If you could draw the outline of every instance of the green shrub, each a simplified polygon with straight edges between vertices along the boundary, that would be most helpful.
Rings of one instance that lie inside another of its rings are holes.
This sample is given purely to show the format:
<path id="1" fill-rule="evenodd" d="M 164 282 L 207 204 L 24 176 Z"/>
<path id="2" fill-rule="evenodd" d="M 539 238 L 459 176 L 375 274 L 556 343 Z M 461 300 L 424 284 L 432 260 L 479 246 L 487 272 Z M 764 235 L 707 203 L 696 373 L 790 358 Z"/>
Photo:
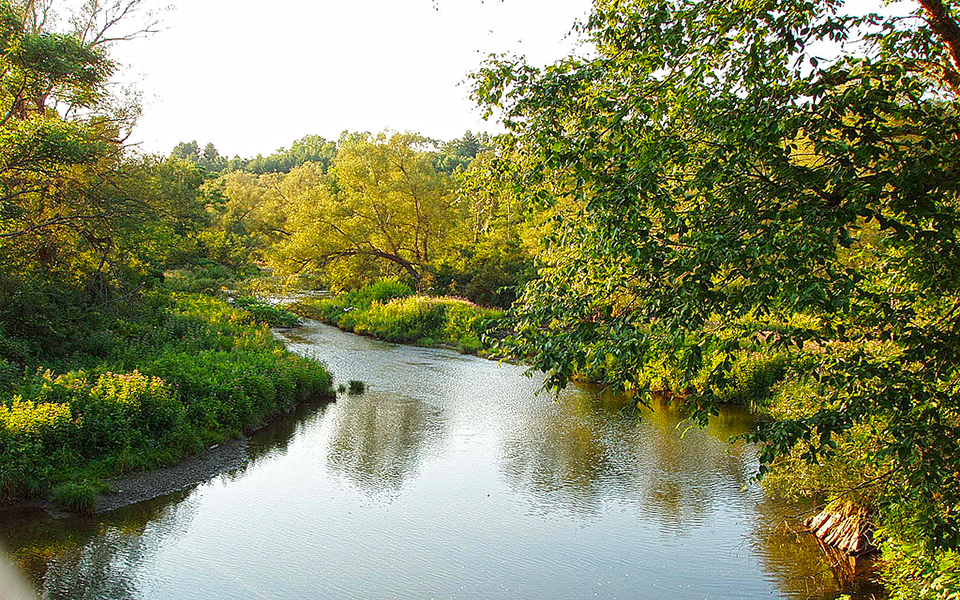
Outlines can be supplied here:
<path id="1" fill-rule="evenodd" d="M 367 310 L 357 313 L 354 329 L 355 333 L 372 335 L 392 342 L 403 343 L 413 343 L 425 338 L 442 338 L 442 332 L 446 324 L 446 309 L 445 305 L 433 299 L 421 296 L 414 296 L 393 301 L 386 304 L 373 303 Z"/>
<path id="2" fill-rule="evenodd" d="M 774 388 L 784 377 L 790 362 L 790 356 L 786 353 L 765 354 L 757 352 L 740 354 L 735 360 L 731 373 L 732 379 L 728 386 L 718 391 L 718 396 L 722 402 L 738 404 L 762 404 L 771 398 Z"/>
<path id="3" fill-rule="evenodd" d="M 406 284 L 396 279 L 385 279 L 356 290 L 351 291 L 333 298 L 313 299 L 304 300 L 288 305 L 288 309 L 302 316 L 333 324 L 348 330 L 353 330 L 356 324 L 356 315 L 360 312 L 367 310 L 373 303 L 385 304 L 397 298 L 403 298 L 413 295 L 413 289 Z"/>
<path id="4" fill-rule="evenodd" d="M 212 262 L 203 262 L 188 268 L 181 268 L 164 273 L 164 287 L 172 291 L 181 292 L 206 293 L 217 293 L 224 287 L 229 285 L 237 275 L 235 271 L 223 265 Z"/>
<path id="5" fill-rule="evenodd" d="M 136 309 L 108 323 L 112 336 L 125 340 L 98 362 L 89 361 L 89 368 L 69 370 L 56 376 L 50 368 L 40 368 L 12 383 L 17 394 L 0 405 L 0 500 L 57 491 L 63 502 L 80 509 L 87 504 L 85 481 L 93 481 L 133 469 L 146 469 L 171 463 L 209 441 L 219 440 L 255 425 L 309 397 L 330 392 L 331 377 L 321 364 L 287 352 L 266 327 L 248 313 L 221 300 L 196 294 L 162 292 L 145 294 Z"/>
<path id="6" fill-rule="evenodd" d="M 83 514 L 91 514 L 94 510 L 96 499 L 102 489 L 99 485 L 86 481 L 81 482 L 68 482 L 55 487 L 50 494 L 52 500 L 58 505 L 71 511 Z"/>
<path id="7" fill-rule="evenodd" d="M 955 550 L 929 550 L 920 543 L 906 543 L 887 540 L 882 545 L 883 557 L 880 570 L 890 596 L 891 600 L 955 600 L 960 597 L 960 554 Z"/>
<path id="8" fill-rule="evenodd" d="M 483 309 L 466 300 L 413 295 L 409 287 L 395 280 L 385 280 L 361 289 L 333 298 L 303 301 L 290 305 L 290 309 L 301 315 L 334 324 L 343 329 L 397 343 L 412 343 L 424 345 L 450 345 L 468 352 L 475 352 L 484 348 L 483 337 L 493 321 L 501 317 L 503 312 Z"/>
<path id="9" fill-rule="evenodd" d="M 356 380 L 350 380 L 348 384 L 348 393 L 352 395 L 363 394 L 365 391 L 366 387 L 364 382 Z"/>
<path id="10" fill-rule="evenodd" d="M 47 487 L 44 483 L 52 478 L 58 469 L 64 466 L 63 459 L 75 444 L 76 428 L 70 406 L 66 404 L 50 403 L 39 403 L 14 396 L 9 405 L 0 405 L 0 499 L 7 499 L 41 492 Z"/>
<path id="11" fill-rule="evenodd" d="M 398 298 L 404 298 L 413 295 L 414 291 L 410 286 L 396 279 L 388 278 L 379 281 L 366 286 L 358 290 L 350 292 L 346 295 L 348 305 L 361 310 L 368 307 L 375 302 L 383 304 Z"/>
<path id="12" fill-rule="evenodd" d="M 90 390 L 86 400 L 74 402 L 82 416 L 82 432 L 85 440 L 84 453 L 95 456 L 102 452 L 122 449 L 126 447 L 149 447 L 167 440 L 169 436 L 186 427 L 186 411 L 169 384 L 157 377 L 149 377 L 136 370 L 127 374 L 105 373 L 98 378 L 97 382 Z"/>

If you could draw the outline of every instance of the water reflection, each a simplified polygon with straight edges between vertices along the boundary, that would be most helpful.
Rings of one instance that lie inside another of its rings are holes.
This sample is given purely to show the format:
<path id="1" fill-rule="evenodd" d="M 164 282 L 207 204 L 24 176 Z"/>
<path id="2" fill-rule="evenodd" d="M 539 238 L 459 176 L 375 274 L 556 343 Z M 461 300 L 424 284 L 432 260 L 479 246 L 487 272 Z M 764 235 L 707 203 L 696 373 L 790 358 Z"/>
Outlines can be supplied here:
<path id="1" fill-rule="evenodd" d="M 142 577 L 148 564 L 166 542 L 189 525 L 195 505 L 189 499 L 190 491 L 183 491 L 164 498 L 115 511 L 101 518 L 56 519 L 48 515 L 26 514 L 15 511 L 0 515 L 0 528 L 6 544 L 13 549 L 9 554 L 13 561 L 35 586 L 45 600 L 80 599 L 126 600 L 142 597 Z"/>
<path id="2" fill-rule="evenodd" d="M 399 490 L 405 480 L 416 476 L 420 463 L 428 452 L 442 444 L 442 412 L 437 408 L 417 400 L 403 399 L 380 393 L 370 393 L 362 395 L 345 397 L 338 402 L 327 457 L 328 466 L 334 472 L 343 475 L 368 494 L 393 493 Z"/>
<path id="3" fill-rule="evenodd" d="M 604 425 L 598 403 L 579 394 L 556 399 L 551 410 L 535 413 L 532 418 L 513 423 L 515 428 L 507 433 L 502 441 L 500 455 L 500 467 L 512 488 L 528 497 L 542 510 L 566 510 L 583 515 L 596 514 L 601 508 L 605 494 L 615 488 L 611 483 L 617 480 L 616 465 Z"/>
<path id="4" fill-rule="evenodd" d="M 589 388 L 581 388 L 556 399 L 552 410 L 535 413 L 518 424 L 503 441 L 500 465 L 512 487 L 528 496 L 535 505 L 548 510 L 567 510 L 586 515 L 600 511 L 604 503 L 613 501 L 631 506 L 648 518 L 658 521 L 664 531 L 685 532 L 699 525 L 711 511 L 723 508 L 734 502 L 742 505 L 753 500 L 755 493 L 748 491 L 749 477 L 756 465 L 754 453 L 742 444 L 730 445 L 729 438 L 749 430 L 751 421 L 746 414 L 727 414 L 705 431 L 689 425 L 681 411 L 662 402 L 652 410 L 635 411 L 626 399 L 599 395 Z"/>
<path id="5" fill-rule="evenodd" d="M 251 437 L 246 467 L 190 491 L 92 519 L 57 521 L 48 517 L 0 516 L 0 532 L 19 566 L 49 598 L 370 598 L 374 597 L 543 598 L 748 599 L 752 598 L 831 599 L 838 595 L 843 583 L 814 541 L 782 526 L 797 509 L 768 499 L 750 478 L 757 465 L 753 448 L 728 441 L 753 427 L 750 415 L 729 410 L 705 429 L 686 428 L 682 411 L 664 403 L 637 415 L 624 400 L 588 387 L 573 388 L 555 400 L 533 394 L 540 382 L 520 376 L 522 369 L 440 351 L 392 346 L 316 326 L 297 332 L 294 348 L 326 358 L 339 381 L 362 379 L 368 382 L 368 393 L 301 407 Z M 847 587 L 855 598 L 869 598 L 870 590 Z"/>

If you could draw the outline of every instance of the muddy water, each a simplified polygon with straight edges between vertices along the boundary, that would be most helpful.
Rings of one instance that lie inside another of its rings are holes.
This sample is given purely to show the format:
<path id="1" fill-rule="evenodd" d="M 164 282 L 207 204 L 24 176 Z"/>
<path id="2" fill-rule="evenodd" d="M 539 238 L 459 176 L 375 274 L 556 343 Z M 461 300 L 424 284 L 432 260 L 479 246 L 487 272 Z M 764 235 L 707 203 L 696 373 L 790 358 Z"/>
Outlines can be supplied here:
<path id="1" fill-rule="evenodd" d="M 446 351 L 390 345 L 314 324 L 283 334 L 291 350 L 324 359 L 339 382 L 365 380 L 367 393 L 301 409 L 251 438 L 247 465 L 187 491 L 89 519 L 59 520 L 30 514 L 8 515 L 0 523 L 0 536 L 12 557 L 45 598 L 162 599 L 442 598 L 579 599 L 832 599 L 843 591 L 867 599 L 869 590 L 843 589 L 846 569 L 831 568 L 813 542 L 784 526 L 798 508 L 770 501 L 749 478 L 757 463 L 753 449 L 727 440 L 752 428 L 750 415 L 732 410 L 704 430 L 686 428 L 680 415 L 663 406 L 638 416 L 625 408 L 625 401 L 589 387 L 571 388 L 558 399 L 539 393 L 540 379 L 524 376 L 523 369 Z"/>

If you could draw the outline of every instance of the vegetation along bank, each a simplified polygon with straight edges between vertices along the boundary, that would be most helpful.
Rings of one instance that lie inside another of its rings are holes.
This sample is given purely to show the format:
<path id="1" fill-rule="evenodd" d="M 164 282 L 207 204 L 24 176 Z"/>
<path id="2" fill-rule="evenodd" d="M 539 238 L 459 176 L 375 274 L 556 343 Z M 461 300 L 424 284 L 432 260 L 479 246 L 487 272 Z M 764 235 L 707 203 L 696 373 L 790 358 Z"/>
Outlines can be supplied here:
<path id="1" fill-rule="evenodd" d="M 295 313 L 327 323 L 358 334 L 368 335 L 392 342 L 429 346 L 451 347 L 463 352 L 476 353 L 489 348 L 489 339 L 484 338 L 503 315 L 503 311 L 482 308 L 464 299 L 417 295 L 411 287 L 395 279 L 386 279 L 331 298 L 301 300 L 285 307 Z"/>

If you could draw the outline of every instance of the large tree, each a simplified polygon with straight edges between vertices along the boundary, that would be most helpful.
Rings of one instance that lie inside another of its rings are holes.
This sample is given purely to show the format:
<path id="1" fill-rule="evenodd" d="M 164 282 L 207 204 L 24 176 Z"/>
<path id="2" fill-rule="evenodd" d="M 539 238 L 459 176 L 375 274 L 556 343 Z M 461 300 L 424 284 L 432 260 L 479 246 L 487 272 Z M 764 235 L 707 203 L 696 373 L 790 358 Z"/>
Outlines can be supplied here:
<path id="1" fill-rule="evenodd" d="M 98 258 L 94 274 L 100 274 L 110 251 L 116 248 L 115 233 L 148 206 L 143 199 L 135 199 L 124 189 L 133 182 L 120 166 L 124 155 L 123 142 L 137 113 L 136 106 L 120 104 L 108 92 L 108 81 L 115 68 L 106 51 L 112 42 L 137 36 L 152 29 L 152 23 L 130 26 L 130 18 L 140 10 L 140 0 L 88 1 L 69 20 L 70 26 L 61 31 L 53 29 L 52 1 L 0 1 L 0 250 L 7 270 L 49 270 L 66 256 L 91 250 Z"/>
<path id="2" fill-rule="evenodd" d="M 419 282 L 457 220 L 450 176 L 435 170 L 430 140 L 411 133 L 395 133 L 391 135 L 353 135 L 341 141 L 328 176 L 322 179 L 313 178 L 291 188 L 292 194 L 288 196 L 288 236 L 277 247 L 278 262 L 291 271 L 335 270 L 345 265 L 391 267 Z M 294 169 L 285 179 L 297 178 L 300 169 Z"/>
<path id="3" fill-rule="evenodd" d="M 516 152 L 528 157 L 519 180 L 535 202 L 563 207 L 538 280 L 529 286 L 519 306 L 512 349 L 548 373 L 551 384 L 563 385 L 578 372 L 602 371 L 610 382 L 631 393 L 648 387 L 650 369 L 670 369 L 677 392 L 686 392 L 700 419 L 716 412 L 718 395 L 733 378 L 736 359 L 744 353 L 799 352 L 797 375 L 810 393 L 798 398 L 792 416 L 766 424 L 753 439 L 761 443 L 761 472 L 775 459 L 797 449 L 810 460 L 828 460 L 840 438 L 864 430 L 873 468 L 862 485 L 887 485 L 886 516 L 897 515 L 934 546 L 955 547 L 960 543 L 960 164 L 957 104 L 960 28 L 953 4 L 923 0 L 910 17 L 845 16 L 837 0 L 766 0 L 758 2 L 679 0 L 597 0 L 590 18 L 579 26 L 590 50 L 541 69 L 513 59 L 494 59 L 476 74 L 476 99 L 502 115 Z"/>

